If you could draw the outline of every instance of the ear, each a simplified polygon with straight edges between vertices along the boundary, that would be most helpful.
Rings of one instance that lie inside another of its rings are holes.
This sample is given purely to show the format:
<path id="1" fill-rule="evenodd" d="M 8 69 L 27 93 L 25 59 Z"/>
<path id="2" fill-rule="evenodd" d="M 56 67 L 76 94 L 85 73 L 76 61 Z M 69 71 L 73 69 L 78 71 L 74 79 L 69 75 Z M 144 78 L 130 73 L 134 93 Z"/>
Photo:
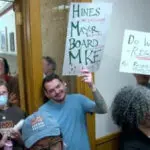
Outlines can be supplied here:
<path id="1" fill-rule="evenodd" d="M 49 96 L 46 90 L 44 90 L 44 94 L 48 99 L 49 97 Z"/>
<path id="2" fill-rule="evenodd" d="M 64 81 L 62 82 L 65 87 L 67 86 L 67 83 Z"/>

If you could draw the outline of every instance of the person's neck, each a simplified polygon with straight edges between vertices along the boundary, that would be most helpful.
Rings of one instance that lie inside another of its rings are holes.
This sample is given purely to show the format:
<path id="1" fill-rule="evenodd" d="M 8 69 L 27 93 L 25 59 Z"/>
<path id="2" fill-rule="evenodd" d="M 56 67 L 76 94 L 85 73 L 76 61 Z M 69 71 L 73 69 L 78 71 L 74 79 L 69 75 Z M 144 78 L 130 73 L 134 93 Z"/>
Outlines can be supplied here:
<path id="1" fill-rule="evenodd" d="M 53 72 L 50 71 L 45 74 L 47 76 L 52 74 Z"/>
<path id="2" fill-rule="evenodd" d="M 63 101 L 58 101 L 51 99 L 52 102 L 56 104 L 63 104 L 65 101 L 65 99 L 61 100 Z"/>
<path id="3" fill-rule="evenodd" d="M 8 106 L 6 105 L 2 105 L 4 106 L 0 106 L 0 110 L 4 110 L 8 109 Z"/>
<path id="4" fill-rule="evenodd" d="M 150 137 L 150 128 L 140 125 L 139 127 L 140 131 L 141 131 L 148 137 Z"/>
<path id="5" fill-rule="evenodd" d="M 65 103 L 66 95 L 65 96 L 62 100 L 58 101 L 51 99 L 50 99 L 53 103 L 57 104 L 61 104 Z"/>

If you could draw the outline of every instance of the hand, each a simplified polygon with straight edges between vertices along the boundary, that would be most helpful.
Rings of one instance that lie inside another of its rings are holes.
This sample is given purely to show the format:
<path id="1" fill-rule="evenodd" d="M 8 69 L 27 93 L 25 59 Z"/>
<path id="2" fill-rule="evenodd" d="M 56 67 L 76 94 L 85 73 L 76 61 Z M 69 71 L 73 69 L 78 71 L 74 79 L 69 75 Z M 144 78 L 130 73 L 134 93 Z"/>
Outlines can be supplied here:
<path id="1" fill-rule="evenodd" d="M 7 134 L 4 134 L 1 140 L 0 141 L 0 148 L 4 147 L 5 144 L 7 140 Z"/>
<path id="2" fill-rule="evenodd" d="M 21 135 L 19 131 L 12 129 L 11 132 L 11 138 L 17 141 L 17 143 L 21 144 L 19 145 L 24 145 L 24 143 L 21 137 Z"/>
<path id="3" fill-rule="evenodd" d="M 18 102 L 18 101 L 17 97 L 15 93 L 10 93 L 9 99 L 9 103 L 12 104 L 17 104 Z"/>
<path id="4" fill-rule="evenodd" d="M 82 71 L 81 69 L 82 78 L 83 76 L 82 81 L 83 81 L 88 84 L 91 89 L 94 90 L 95 90 L 95 87 L 93 83 L 92 73 L 88 71 L 90 70 L 87 69 L 83 69 Z"/>
<path id="5" fill-rule="evenodd" d="M 12 129 L 11 132 L 11 138 L 16 140 L 20 140 L 21 139 L 21 135 L 19 131 Z"/>

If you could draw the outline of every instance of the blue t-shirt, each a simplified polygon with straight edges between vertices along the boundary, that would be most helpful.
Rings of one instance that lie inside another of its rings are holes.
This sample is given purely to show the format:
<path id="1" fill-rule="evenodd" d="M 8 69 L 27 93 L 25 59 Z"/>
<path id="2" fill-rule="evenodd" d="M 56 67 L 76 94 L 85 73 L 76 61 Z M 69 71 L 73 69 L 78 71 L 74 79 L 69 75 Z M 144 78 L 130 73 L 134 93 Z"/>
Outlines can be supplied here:
<path id="1" fill-rule="evenodd" d="M 86 97 L 80 94 L 70 94 L 72 95 L 67 95 L 65 100 L 64 103 L 61 104 L 55 103 L 51 101 L 50 100 L 39 108 L 40 111 L 47 111 L 51 113 L 51 115 L 55 117 L 55 118 L 58 122 L 60 126 L 64 141 L 67 145 L 67 150 L 90 150 L 89 139 L 88 140 L 86 121 L 86 113 L 90 112 L 94 112 L 93 111 L 95 107 L 95 102 L 92 101 Z"/>

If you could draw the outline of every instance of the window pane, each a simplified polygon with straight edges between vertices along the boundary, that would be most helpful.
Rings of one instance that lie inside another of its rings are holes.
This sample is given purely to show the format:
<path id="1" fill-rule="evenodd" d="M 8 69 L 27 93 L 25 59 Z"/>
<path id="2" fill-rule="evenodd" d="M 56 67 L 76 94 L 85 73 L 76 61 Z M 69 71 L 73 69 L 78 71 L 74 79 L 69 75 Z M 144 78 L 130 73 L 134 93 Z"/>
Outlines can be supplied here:
<path id="1" fill-rule="evenodd" d="M 56 69 L 56 73 L 60 75 L 62 75 L 62 71 L 64 56 L 65 49 L 65 45 L 67 29 L 68 19 L 68 15 L 69 9 L 68 9 L 70 1 L 66 0 L 41 0 L 41 18 L 42 24 L 41 22 L 42 30 L 42 42 L 43 56 L 49 56 L 51 57 L 55 60 L 57 65 Z M 74 77 L 63 77 L 67 84 L 69 92 L 74 91 L 75 91 L 75 85 L 73 84 L 75 79 Z"/>

